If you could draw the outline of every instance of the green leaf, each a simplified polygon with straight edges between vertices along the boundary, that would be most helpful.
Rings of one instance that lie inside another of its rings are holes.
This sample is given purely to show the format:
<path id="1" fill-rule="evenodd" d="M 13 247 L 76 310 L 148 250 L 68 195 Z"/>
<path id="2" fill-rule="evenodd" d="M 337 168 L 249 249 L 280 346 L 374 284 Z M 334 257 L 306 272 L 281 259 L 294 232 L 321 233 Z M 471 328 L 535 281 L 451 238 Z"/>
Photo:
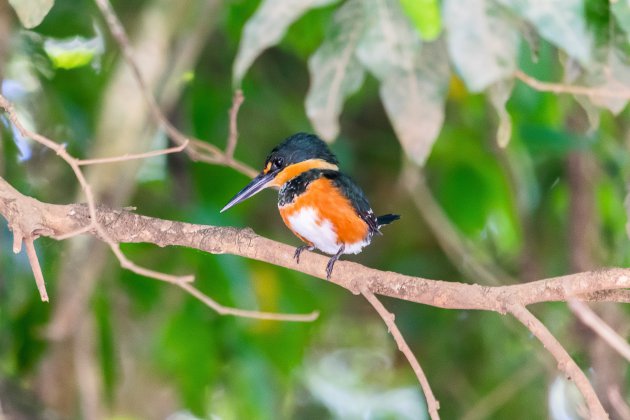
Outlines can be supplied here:
<path id="1" fill-rule="evenodd" d="M 517 57 L 519 42 L 519 37 L 514 25 L 493 0 L 468 0 L 464 8 L 459 0 L 445 0 L 444 5 L 444 18 L 448 31 L 448 50 L 455 67 L 471 92 L 478 92 L 499 81 L 512 75 L 517 66 Z"/>
<path id="2" fill-rule="evenodd" d="M 266 49 L 277 44 L 285 34 L 289 26 L 309 10 L 313 8 L 320 7 L 333 3 L 339 0 L 264 0 L 253 16 L 248 21 L 245 26 L 237 55 L 233 67 L 233 77 L 236 85 L 240 85 L 243 77 L 256 58 Z"/>
<path id="3" fill-rule="evenodd" d="M 450 77 L 447 57 L 443 43 L 435 42 L 423 46 L 422 51 L 417 53 L 413 68 L 408 71 L 397 70 L 389 74 L 381 84 L 380 93 L 387 115 L 406 154 L 417 164 L 423 165 L 429 155 L 433 145 L 441 130 L 444 119 L 444 104 Z"/>
<path id="4" fill-rule="evenodd" d="M 574 95 L 576 101 L 581 107 L 585 113 L 588 121 L 589 126 L 587 133 L 593 133 L 600 127 L 601 119 L 601 109 L 592 102 L 589 97 L 580 95 Z"/>
<path id="5" fill-rule="evenodd" d="M 90 38 L 80 36 L 76 36 L 68 39 L 47 38 L 44 43 L 44 50 L 56 68 L 71 69 L 87 65 L 100 58 L 104 51 L 104 42 L 101 35 L 98 31 L 95 36 Z"/>
<path id="6" fill-rule="evenodd" d="M 442 24 L 438 0 L 400 0 L 400 3 L 404 12 L 419 32 L 424 40 L 429 41 L 435 40 L 440 35 L 442 28 Z"/>
<path id="7" fill-rule="evenodd" d="M 416 57 L 422 44 L 419 36 L 403 13 L 398 2 L 394 0 L 363 0 L 364 16 L 366 28 L 358 45 L 356 54 L 363 65 L 382 82 L 394 71 L 410 72 L 414 67 Z"/>
<path id="8" fill-rule="evenodd" d="M 350 0 L 337 13 L 330 33 L 325 42 L 309 61 L 312 83 L 306 101 L 307 112 L 318 133 L 328 140 L 333 139 L 339 132 L 338 118 L 344 99 L 360 87 L 364 74 L 362 64 L 381 82 L 380 93 L 386 112 L 407 155 L 418 164 L 424 163 L 440 130 L 444 117 L 444 101 L 449 78 L 449 70 L 445 54 L 438 50 L 444 46 L 432 46 L 426 54 L 421 54 L 422 44 L 418 34 L 404 14 L 397 0 L 372 0 L 366 1 Z"/>
<path id="9" fill-rule="evenodd" d="M 54 0 L 9 0 L 9 2 L 16 12 L 23 26 L 30 29 L 40 24 L 46 16 L 54 4 Z"/>
<path id="10" fill-rule="evenodd" d="M 366 28 L 357 50 L 357 56 L 361 62 L 380 82 L 380 95 L 389 119 L 406 154 L 417 164 L 424 163 L 441 128 L 444 117 L 444 100 L 449 77 L 449 71 L 446 57 L 435 45 L 431 45 L 426 53 L 422 55 L 422 44 L 420 38 L 403 12 L 397 0 L 371 0 L 363 2 Z"/>
<path id="11" fill-rule="evenodd" d="M 630 64 L 627 57 L 618 49 L 611 47 L 607 53 L 604 61 L 595 63 L 586 69 L 586 75 L 584 79 L 585 84 L 607 92 L 624 91 L 630 84 Z M 613 114 L 618 115 L 626 106 L 628 102 L 628 98 L 619 97 L 590 95 L 589 98 L 591 102 L 597 106 L 610 110 Z"/>
<path id="12" fill-rule="evenodd" d="M 339 124 L 338 119 L 342 109 L 343 101 L 351 94 L 358 90 L 364 81 L 364 70 L 355 55 L 356 49 L 365 28 L 365 23 L 362 0 L 348 0 L 337 12 L 324 42 L 308 61 L 311 83 L 306 98 L 305 105 L 307 114 L 317 133 L 327 141 L 332 141 L 337 135 L 339 131 Z"/>
<path id="13" fill-rule="evenodd" d="M 594 41 L 592 33 L 588 30 L 585 15 L 585 7 L 584 0 L 558 0 L 550 1 L 544 0 L 540 1 L 528 0 L 497 0 L 502 4 L 510 8 L 517 14 L 533 24 L 541 36 L 563 50 L 570 56 L 576 59 L 583 64 L 588 64 L 591 58 Z"/>

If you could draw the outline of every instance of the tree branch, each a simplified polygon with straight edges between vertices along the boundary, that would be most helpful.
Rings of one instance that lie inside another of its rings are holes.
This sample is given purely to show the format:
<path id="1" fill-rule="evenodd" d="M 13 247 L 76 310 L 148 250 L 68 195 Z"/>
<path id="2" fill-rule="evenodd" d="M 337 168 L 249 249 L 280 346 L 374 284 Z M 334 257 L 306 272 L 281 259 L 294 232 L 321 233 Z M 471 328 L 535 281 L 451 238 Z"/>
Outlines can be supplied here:
<path id="1" fill-rule="evenodd" d="M 236 145 L 235 122 L 234 129 L 231 125 L 226 154 L 214 145 L 199 139 L 188 136 L 177 129 L 166 117 L 160 108 L 144 79 L 134 56 L 133 49 L 125 30 L 108 0 L 95 0 L 96 4 L 101 12 L 112 35 L 118 44 L 126 61 L 131 68 L 133 76 L 136 81 L 154 119 L 174 142 L 179 145 L 187 144 L 185 151 L 191 159 L 230 167 L 252 178 L 257 172 L 247 165 L 234 159 L 232 155 Z M 243 100 L 242 94 L 237 91 L 234 96 L 233 105 L 230 115 L 231 121 L 235 121 L 240 106 Z"/>
<path id="2" fill-rule="evenodd" d="M 363 286 L 360 291 L 363 295 L 374 308 L 381 317 L 387 326 L 389 331 L 395 339 L 399 349 L 407 359 L 415 373 L 424 393 L 427 404 L 428 411 L 432 420 L 439 420 L 439 416 L 438 411 L 440 406 L 433 393 L 427 378 L 417 359 L 406 342 L 401 332 L 398 328 L 395 322 L 395 316 L 389 312 L 376 296 L 372 292 Z"/>
<path id="3" fill-rule="evenodd" d="M 553 336 L 525 307 L 533 303 L 557 301 L 566 301 L 572 298 L 587 300 L 592 296 L 599 300 L 609 291 L 630 288 L 630 269 L 615 268 L 578 273 L 521 284 L 491 287 L 427 279 L 373 269 L 351 262 L 343 261 L 338 263 L 331 281 L 357 294 L 365 291 L 442 308 L 486 310 L 513 314 L 537 336 L 559 362 L 559 368 L 573 378 L 584 396 L 594 418 L 605 418 L 605 412 L 585 376 Z M 7 220 L 10 226 L 20 226 L 22 232 L 34 232 L 25 227 L 38 226 L 41 236 L 60 237 L 88 226 L 94 226 L 88 232 L 110 243 L 151 243 L 161 246 L 182 246 L 216 254 L 232 254 L 250 258 L 293 269 L 322 279 L 326 278 L 325 267 L 329 258 L 313 253 L 305 253 L 299 264 L 292 258 L 295 248 L 257 235 L 252 230 L 192 224 L 149 217 L 122 210 L 99 207 L 92 209 L 83 204 L 58 205 L 43 203 L 20 193 L 0 177 L 0 212 Z M 179 287 L 188 283 L 178 282 Z M 95 221 L 90 215 L 96 214 Z"/>
<path id="4" fill-rule="evenodd" d="M 568 300 L 573 297 L 582 300 L 615 301 L 618 289 L 630 288 L 630 269 L 614 268 L 578 273 L 521 284 L 494 287 L 435 280 L 373 269 L 348 261 L 338 261 L 331 281 L 358 295 L 364 286 L 374 293 L 409 301 L 447 309 L 466 309 L 495 311 L 503 314 L 508 312 L 510 306 L 515 304 L 525 306 L 536 303 Z M 194 224 L 149 217 L 123 210 L 117 210 L 99 206 L 96 210 L 97 223 L 114 243 L 152 243 L 161 247 L 170 246 L 181 246 L 216 254 L 233 254 L 296 270 L 322 279 L 326 278 L 325 267 L 329 258 L 312 252 L 304 252 L 299 264 L 293 259 L 294 247 L 259 236 L 248 228 L 242 229 Z M 16 222 L 23 226 L 40 226 L 42 236 L 57 238 L 79 230 L 92 223 L 88 206 L 84 204 L 59 205 L 44 203 L 23 195 L 0 177 L 0 212 L 12 227 Z M 99 231 L 89 229 L 90 234 L 100 237 Z"/>
<path id="5" fill-rule="evenodd" d="M 180 152 L 185 149 L 189 142 L 187 139 L 185 142 L 178 146 L 175 146 L 167 149 L 159 150 L 136 154 L 125 155 L 106 158 L 82 159 L 77 160 L 78 165 L 83 166 L 97 164 L 114 163 L 123 162 L 131 160 L 144 159 L 174 153 Z"/>
<path id="6" fill-rule="evenodd" d="M 567 94 L 584 95 L 592 97 L 617 98 L 630 99 L 630 89 L 626 88 L 621 88 L 613 90 L 602 88 L 553 83 L 545 82 L 537 79 L 527 74 L 520 70 L 516 70 L 513 76 L 537 91 L 559 94 Z"/>
<path id="7" fill-rule="evenodd" d="M 584 324 L 590 328 L 612 348 L 628 361 L 630 361 L 630 346 L 627 341 L 623 338 L 607 323 L 601 318 L 590 308 L 584 303 L 571 298 L 568 303 L 572 311 L 580 320 Z"/>
<path id="8" fill-rule="evenodd" d="M 36 252 L 34 245 L 33 236 L 28 236 L 23 239 L 25 245 L 26 251 L 35 279 L 38 290 L 40 294 L 40 297 L 43 302 L 48 302 L 49 300 L 42 271 Z"/>
<path id="9" fill-rule="evenodd" d="M 233 159 L 234 154 L 236 147 L 238 139 L 238 129 L 237 118 L 240 107 L 244 101 L 244 96 L 242 90 L 237 89 L 233 96 L 233 102 L 229 112 L 229 132 L 228 141 L 226 146 L 225 153 L 228 159 Z"/>
<path id="10" fill-rule="evenodd" d="M 560 343 L 543 324 L 522 305 L 511 305 L 508 311 L 513 315 L 535 335 L 558 362 L 558 369 L 565 373 L 569 379 L 573 380 L 584 397 L 590 413 L 590 418 L 600 420 L 609 418 L 603 407 L 589 380 Z"/>
<path id="11" fill-rule="evenodd" d="M 619 388 L 615 387 L 608 390 L 608 397 L 611 404 L 617 413 L 619 420 L 630 420 L 630 407 L 627 402 L 621 394 Z"/>
<path id="12" fill-rule="evenodd" d="M 318 315 L 317 311 L 307 314 L 274 314 L 256 311 L 250 311 L 224 307 L 203 294 L 193 287 L 183 287 L 182 285 L 193 280 L 193 276 L 174 276 L 141 267 L 131 261 L 121 252 L 118 244 L 122 242 L 111 238 L 109 232 L 99 221 L 94 195 L 80 166 L 80 160 L 70 155 L 62 145 L 44 136 L 27 129 L 18 118 L 10 102 L 0 94 L 0 108 L 4 109 L 9 119 L 20 133 L 53 150 L 71 167 L 84 192 L 87 202 L 83 209 L 84 223 L 71 230 L 61 228 L 58 236 L 49 228 L 48 220 L 42 219 L 42 209 L 46 204 L 22 195 L 3 179 L 0 177 L 0 198 L 3 202 L 4 211 L 0 211 L 6 218 L 14 234 L 13 252 L 19 252 L 23 239 L 26 243 L 28 256 L 42 300 L 48 301 L 42 274 L 32 241 L 35 237 L 43 236 L 68 237 L 88 230 L 107 243 L 123 267 L 138 274 L 175 284 L 220 313 L 259 319 L 268 319 L 303 322 L 312 322 Z M 130 160 L 142 155 L 124 157 L 123 160 Z M 166 149 L 166 153 L 172 153 L 174 149 Z"/>

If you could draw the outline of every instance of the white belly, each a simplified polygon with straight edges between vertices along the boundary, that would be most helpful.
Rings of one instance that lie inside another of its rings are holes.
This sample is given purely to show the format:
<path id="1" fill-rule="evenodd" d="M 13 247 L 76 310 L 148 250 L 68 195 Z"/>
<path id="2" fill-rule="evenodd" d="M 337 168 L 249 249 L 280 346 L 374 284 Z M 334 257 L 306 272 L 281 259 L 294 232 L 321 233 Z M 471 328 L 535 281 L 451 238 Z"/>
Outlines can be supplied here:
<path id="1" fill-rule="evenodd" d="M 329 254 L 336 254 L 343 244 L 338 241 L 338 236 L 333 225 L 330 220 L 320 218 L 316 209 L 312 207 L 306 207 L 290 215 L 287 219 L 292 230 L 311 243 L 318 249 Z M 345 244 L 344 254 L 356 254 L 360 252 L 364 246 L 369 245 L 369 237 L 365 240 L 350 244 Z"/>

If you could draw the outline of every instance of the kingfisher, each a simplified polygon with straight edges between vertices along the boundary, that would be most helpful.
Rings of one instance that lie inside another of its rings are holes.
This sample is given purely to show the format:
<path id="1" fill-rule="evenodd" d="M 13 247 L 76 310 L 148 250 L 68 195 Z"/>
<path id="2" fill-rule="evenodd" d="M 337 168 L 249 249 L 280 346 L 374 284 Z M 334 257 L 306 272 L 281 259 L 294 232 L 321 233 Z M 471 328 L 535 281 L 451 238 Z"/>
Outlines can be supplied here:
<path id="1" fill-rule="evenodd" d="M 271 151 L 265 160 L 263 170 L 225 205 L 221 213 L 268 187 L 279 189 L 278 208 L 283 221 L 292 232 L 306 244 L 297 248 L 294 257 L 299 265 L 300 254 L 305 250 L 313 251 L 317 249 L 331 256 L 326 268 L 327 279 L 330 280 L 335 262 L 344 254 L 357 254 L 370 243 L 374 234 L 381 234 L 380 228 L 400 218 L 400 215 L 390 214 L 376 217 L 363 191 L 350 177 L 339 170 L 337 158 L 330 150 L 325 142 L 315 135 L 306 133 L 298 133 L 289 137 Z"/>

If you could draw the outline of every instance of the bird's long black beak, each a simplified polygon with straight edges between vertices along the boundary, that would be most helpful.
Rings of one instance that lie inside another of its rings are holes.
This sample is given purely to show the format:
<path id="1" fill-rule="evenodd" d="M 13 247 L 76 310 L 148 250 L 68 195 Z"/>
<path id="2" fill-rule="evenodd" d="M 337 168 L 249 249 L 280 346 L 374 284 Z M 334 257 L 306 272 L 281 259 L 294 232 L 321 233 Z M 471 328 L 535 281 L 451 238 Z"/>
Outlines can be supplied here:
<path id="1" fill-rule="evenodd" d="M 261 173 L 257 176 L 239 192 L 229 201 L 221 211 L 223 212 L 237 204 L 253 196 L 266 187 L 268 183 L 274 179 L 278 172 L 279 171 L 271 171 L 267 173 Z"/>

